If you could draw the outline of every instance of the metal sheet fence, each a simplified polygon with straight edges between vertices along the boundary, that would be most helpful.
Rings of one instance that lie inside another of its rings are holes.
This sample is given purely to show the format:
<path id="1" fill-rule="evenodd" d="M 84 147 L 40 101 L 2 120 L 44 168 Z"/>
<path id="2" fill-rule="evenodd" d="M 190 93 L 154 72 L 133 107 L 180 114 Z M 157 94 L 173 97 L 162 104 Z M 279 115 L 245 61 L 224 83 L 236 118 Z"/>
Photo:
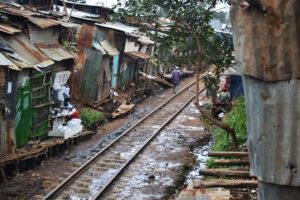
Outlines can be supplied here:
<path id="1" fill-rule="evenodd" d="M 300 186 L 300 104 L 300 80 L 296 80 L 276 82 L 266 82 L 243 75 L 244 89 L 246 98 L 248 138 L 251 167 L 251 173 L 258 177 L 259 181 L 281 185 Z"/>

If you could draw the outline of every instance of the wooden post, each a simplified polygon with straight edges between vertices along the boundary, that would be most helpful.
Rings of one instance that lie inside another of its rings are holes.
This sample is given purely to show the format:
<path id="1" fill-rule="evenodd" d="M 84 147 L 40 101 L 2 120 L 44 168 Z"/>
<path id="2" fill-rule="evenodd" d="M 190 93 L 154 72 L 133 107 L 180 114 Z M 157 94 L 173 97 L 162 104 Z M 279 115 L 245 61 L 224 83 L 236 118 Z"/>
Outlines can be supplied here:
<path id="1" fill-rule="evenodd" d="M 218 179 L 214 179 L 206 180 L 204 181 L 199 179 L 195 179 L 194 181 L 193 179 L 193 188 L 195 189 L 208 188 L 219 187 L 232 188 L 251 187 L 257 187 L 257 181 L 255 180 L 242 180 L 238 179 L 236 180 Z"/>
<path id="2" fill-rule="evenodd" d="M 211 157 L 224 157 L 231 158 L 229 157 L 240 158 L 244 158 L 248 157 L 248 152 L 225 152 L 219 151 L 221 152 L 213 151 L 212 152 L 208 152 L 208 156 Z"/>

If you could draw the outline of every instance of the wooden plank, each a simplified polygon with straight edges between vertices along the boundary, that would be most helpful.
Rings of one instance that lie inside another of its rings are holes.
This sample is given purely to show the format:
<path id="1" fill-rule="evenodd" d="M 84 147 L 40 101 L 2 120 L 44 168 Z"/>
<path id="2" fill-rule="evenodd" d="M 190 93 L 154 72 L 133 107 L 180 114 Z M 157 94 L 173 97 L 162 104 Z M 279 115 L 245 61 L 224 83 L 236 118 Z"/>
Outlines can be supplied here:
<path id="1" fill-rule="evenodd" d="M 198 179 L 194 179 L 193 182 L 193 188 L 195 189 L 208 188 L 219 187 L 230 188 L 249 187 L 257 187 L 257 181 L 255 180 L 239 180 L 241 179 L 234 180 L 218 179 L 202 180 Z"/>
<path id="2" fill-rule="evenodd" d="M 208 155 L 210 157 L 221 157 L 232 158 L 230 157 L 241 158 L 248 157 L 248 152 L 231 152 L 215 151 L 211 151 L 213 152 L 209 152 Z"/>
<path id="3" fill-rule="evenodd" d="M 214 160 L 213 163 L 219 165 L 249 165 L 249 160 L 245 160 L 233 159 L 216 159 L 218 160 Z"/>
<path id="4" fill-rule="evenodd" d="M 246 178 L 250 178 L 251 176 L 249 171 L 235 170 L 229 169 L 231 168 L 227 168 L 225 169 L 208 169 L 200 170 L 200 174 L 203 175 L 209 176 L 224 177 L 229 177 Z"/>

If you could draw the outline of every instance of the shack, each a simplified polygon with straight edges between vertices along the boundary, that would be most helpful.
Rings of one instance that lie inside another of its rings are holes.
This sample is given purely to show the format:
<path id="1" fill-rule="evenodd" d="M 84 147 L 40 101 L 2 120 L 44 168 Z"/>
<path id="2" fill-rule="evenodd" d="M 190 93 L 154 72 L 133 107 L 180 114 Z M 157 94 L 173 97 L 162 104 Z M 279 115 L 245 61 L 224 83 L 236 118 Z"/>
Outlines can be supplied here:
<path id="1" fill-rule="evenodd" d="M 106 97 L 109 96 L 110 92 L 109 90 L 116 85 L 117 79 L 117 72 L 119 64 L 119 52 L 110 42 L 106 40 L 106 34 L 98 29 L 96 26 L 88 24 L 83 24 L 79 30 L 76 36 L 77 42 L 77 48 L 79 51 L 75 64 L 75 71 L 73 80 L 77 80 L 73 82 L 73 96 L 74 100 L 75 100 L 88 105 L 92 105 L 96 102 L 102 101 L 101 100 Z"/>
<path id="2" fill-rule="evenodd" d="M 153 71 L 150 64 L 150 56 L 152 56 L 154 52 L 154 42 L 147 37 L 140 33 L 138 27 L 129 26 L 125 24 L 118 22 L 110 23 L 112 22 L 108 22 L 104 24 L 96 24 L 100 29 L 106 32 L 108 36 L 108 40 L 114 45 L 115 45 L 120 53 L 119 69 L 114 71 L 119 71 L 114 74 L 118 76 L 116 87 L 119 88 L 125 88 L 132 82 L 136 82 L 139 71 L 146 73 L 152 73 Z"/>
<path id="3" fill-rule="evenodd" d="M 9 142 L 4 138 L 1 142 L 1 151 L 10 153 L 13 148 L 18 148 L 26 144 L 29 139 L 38 139 L 47 137 L 49 129 L 49 123 L 50 113 L 53 104 L 51 96 L 51 92 L 53 87 L 53 79 L 59 74 L 66 72 L 70 75 L 73 69 L 73 55 L 64 49 L 59 43 L 60 31 L 62 22 L 56 20 L 49 16 L 16 7 L 9 4 L 1 4 L 0 14 L 7 19 L 6 23 L 0 24 L 0 52 L 20 70 L 14 70 L 4 77 L 9 78 L 12 76 L 12 80 L 6 79 L 7 94 L 11 91 L 11 96 L 10 106 L 5 107 L 17 117 L 10 119 L 13 125 L 11 133 L 13 140 L 12 148 L 3 148 L 3 141 Z"/>
<path id="4" fill-rule="evenodd" d="M 18 147 L 27 142 L 29 135 L 29 126 L 28 128 L 29 120 L 28 122 L 29 116 L 22 114 L 29 110 L 29 94 L 27 84 L 17 88 L 17 76 L 21 69 L 17 66 L 3 54 L 0 52 L 0 153 L 13 153 L 15 148 Z M 1 49 L 3 49 L 2 46 L 1 44 Z"/>

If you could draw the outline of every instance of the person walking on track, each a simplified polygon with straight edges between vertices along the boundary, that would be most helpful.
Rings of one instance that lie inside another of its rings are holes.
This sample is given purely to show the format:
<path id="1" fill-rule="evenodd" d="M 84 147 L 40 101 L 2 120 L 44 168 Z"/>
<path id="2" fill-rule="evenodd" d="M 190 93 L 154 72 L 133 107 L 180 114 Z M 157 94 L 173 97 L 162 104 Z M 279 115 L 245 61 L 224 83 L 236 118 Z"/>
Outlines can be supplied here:
<path id="1" fill-rule="evenodd" d="M 173 91 L 174 95 L 176 92 L 176 88 L 180 83 L 181 73 L 178 66 L 174 66 L 172 73 L 172 77 Z"/>

